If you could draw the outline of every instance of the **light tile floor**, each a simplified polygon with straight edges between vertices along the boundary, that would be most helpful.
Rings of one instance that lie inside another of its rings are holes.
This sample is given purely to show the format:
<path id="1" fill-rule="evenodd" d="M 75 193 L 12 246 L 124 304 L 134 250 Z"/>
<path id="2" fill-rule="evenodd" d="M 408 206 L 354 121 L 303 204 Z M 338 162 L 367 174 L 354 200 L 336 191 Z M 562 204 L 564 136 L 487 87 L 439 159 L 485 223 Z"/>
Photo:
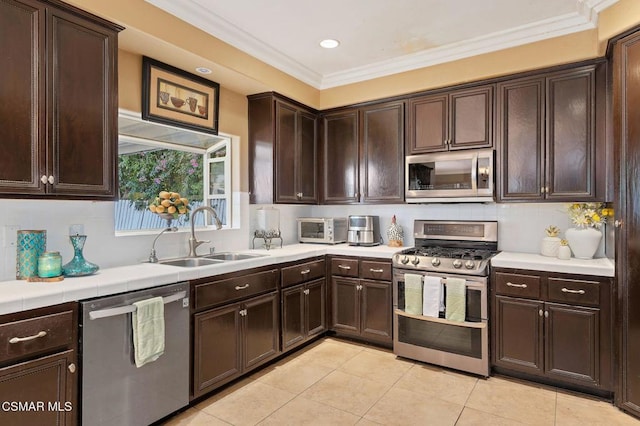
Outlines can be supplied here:
<path id="1" fill-rule="evenodd" d="M 498 377 L 483 379 L 426 364 L 398 358 L 390 351 L 332 338 L 319 341 L 215 394 L 209 398 L 168 420 L 164 425 L 293 425 L 485 425 L 640 425 L 640 421 L 620 411 L 609 403 L 540 385 Z"/>

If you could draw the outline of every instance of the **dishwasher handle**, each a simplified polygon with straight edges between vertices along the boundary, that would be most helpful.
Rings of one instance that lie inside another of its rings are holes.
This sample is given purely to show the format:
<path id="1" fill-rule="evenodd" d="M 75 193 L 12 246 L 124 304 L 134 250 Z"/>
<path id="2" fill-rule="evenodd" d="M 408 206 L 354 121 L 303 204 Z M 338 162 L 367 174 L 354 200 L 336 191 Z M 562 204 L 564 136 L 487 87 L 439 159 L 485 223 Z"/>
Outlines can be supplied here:
<path id="1" fill-rule="evenodd" d="M 103 318 L 116 316 L 129 313 L 132 313 L 136 311 L 136 308 L 133 304 L 123 306 L 98 310 L 89 312 L 89 317 L 91 320 Z M 186 298 L 186 291 L 182 291 L 172 295 L 163 297 L 164 304 L 170 303 Z M 183 307 L 188 306 L 188 302 L 186 305 L 183 302 Z"/>

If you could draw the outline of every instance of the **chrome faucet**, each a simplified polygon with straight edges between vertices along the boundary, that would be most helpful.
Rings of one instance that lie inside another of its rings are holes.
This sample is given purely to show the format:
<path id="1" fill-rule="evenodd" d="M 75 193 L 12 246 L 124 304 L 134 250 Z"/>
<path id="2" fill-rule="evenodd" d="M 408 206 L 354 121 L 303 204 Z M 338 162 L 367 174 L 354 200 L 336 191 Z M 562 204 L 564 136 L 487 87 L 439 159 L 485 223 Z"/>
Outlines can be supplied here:
<path id="1" fill-rule="evenodd" d="M 198 256 L 196 251 L 197 247 L 204 243 L 209 243 L 209 240 L 198 240 L 195 236 L 195 232 L 194 225 L 195 223 L 194 218 L 196 214 L 201 211 L 209 211 L 212 215 L 214 219 L 216 225 L 216 229 L 222 229 L 222 224 L 216 213 L 215 209 L 209 206 L 202 206 L 197 208 L 192 212 L 190 220 L 191 220 L 191 235 L 189 239 L 189 257 L 196 257 Z"/>
<path id="2" fill-rule="evenodd" d="M 158 261 L 155 248 L 156 242 L 161 235 L 166 232 L 174 232 L 178 230 L 178 228 L 176 227 L 168 227 L 164 229 L 154 238 L 153 242 L 152 247 L 148 261 L 151 263 L 157 263 Z"/>

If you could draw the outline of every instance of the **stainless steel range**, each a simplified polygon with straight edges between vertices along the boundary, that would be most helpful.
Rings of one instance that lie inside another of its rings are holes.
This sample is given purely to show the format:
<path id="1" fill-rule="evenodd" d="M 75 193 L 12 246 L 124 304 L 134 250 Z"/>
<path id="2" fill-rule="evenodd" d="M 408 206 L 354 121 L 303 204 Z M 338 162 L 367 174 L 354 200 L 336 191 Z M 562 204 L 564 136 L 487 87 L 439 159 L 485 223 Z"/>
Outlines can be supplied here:
<path id="1" fill-rule="evenodd" d="M 415 247 L 404 250 L 394 255 L 392 259 L 394 270 L 394 353 L 404 357 L 444 366 L 485 376 L 489 375 L 488 336 L 488 298 L 487 294 L 490 258 L 497 253 L 497 221 L 441 221 L 415 220 L 414 225 Z M 416 289 L 419 289 L 423 304 L 416 307 Z M 454 285 L 461 289 L 457 299 L 453 299 Z M 460 301 L 456 304 L 457 316 L 451 315 L 455 300 Z M 411 285 L 405 284 L 410 279 Z"/>

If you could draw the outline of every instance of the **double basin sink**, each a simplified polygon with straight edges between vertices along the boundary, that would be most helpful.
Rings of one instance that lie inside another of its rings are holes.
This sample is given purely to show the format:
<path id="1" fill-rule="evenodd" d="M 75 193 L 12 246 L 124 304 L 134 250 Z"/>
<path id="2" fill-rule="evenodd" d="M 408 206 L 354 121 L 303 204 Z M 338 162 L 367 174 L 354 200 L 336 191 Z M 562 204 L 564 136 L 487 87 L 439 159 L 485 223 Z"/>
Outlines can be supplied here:
<path id="1" fill-rule="evenodd" d="M 216 264 L 229 261 L 235 261 L 263 257 L 265 255 L 227 252 L 212 254 L 199 257 L 191 257 L 174 259 L 162 260 L 158 262 L 160 264 L 184 267 L 196 267 Z"/>

